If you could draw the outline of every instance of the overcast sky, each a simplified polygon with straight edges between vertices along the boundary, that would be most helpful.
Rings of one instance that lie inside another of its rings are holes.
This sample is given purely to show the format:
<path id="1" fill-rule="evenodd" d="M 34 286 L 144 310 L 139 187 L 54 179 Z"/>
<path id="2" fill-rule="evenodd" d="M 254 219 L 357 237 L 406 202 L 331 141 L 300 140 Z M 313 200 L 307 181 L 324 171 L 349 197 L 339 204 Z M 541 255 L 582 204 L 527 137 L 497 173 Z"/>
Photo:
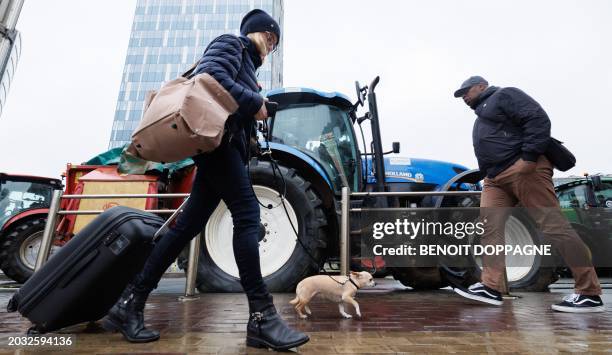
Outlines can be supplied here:
<path id="1" fill-rule="evenodd" d="M 354 80 L 367 84 L 377 75 L 382 76 L 377 93 L 385 149 L 390 149 L 392 141 L 401 141 L 403 156 L 453 161 L 475 168 L 471 137 L 474 114 L 461 100 L 453 98 L 452 93 L 466 77 L 476 74 L 484 76 L 493 85 L 519 87 L 540 102 L 551 118 L 553 136 L 565 142 L 578 158 L 577 167 L 566 173 L 556 172 L 556 176 L 596 172 L 612 173 L 612 118 L 609 111 L 612 97 L 612 0 L 437 1 L 285 0 L 284 55 L 284 85 L 310 87 L 326 91 L 340 91 L 355 100 Z M 108 144 L 136 0 L 95 1 L 91 0 L 26 0 L 17 25 L 22 34 L 22 55 L 4 112 L 0 118 L 0 171 L 43 175 L 58 177 L 68 162 L 79 163 L 105 151 Z"/>

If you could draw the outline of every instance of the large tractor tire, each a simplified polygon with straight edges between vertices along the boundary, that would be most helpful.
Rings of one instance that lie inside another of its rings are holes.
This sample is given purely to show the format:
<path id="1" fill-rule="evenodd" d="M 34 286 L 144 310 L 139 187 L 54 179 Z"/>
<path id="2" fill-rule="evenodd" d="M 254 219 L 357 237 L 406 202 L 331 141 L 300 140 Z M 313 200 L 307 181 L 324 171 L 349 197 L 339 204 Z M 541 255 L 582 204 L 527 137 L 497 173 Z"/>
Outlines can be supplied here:
<path id="1" fill-rule="evenodd" d="M 24 220 L 13 226 L 5 233 L 1 240 L 0 257 L 0 267 L 5 275 L 19 283 L 25 283 L 33 273 L 45 226 L 46 218 L 38 218 Z M 54 253 L 58 247 L 52 245 L 50 255 Z"/>
<path id="2" fill-rule="evenodd" d="M 471 263 L 474 267 L 464 268 L 452 268 L 440 269 L 433 267 L 409 267 L 393 269 L 393 276 L 404 285 L 417 290 L 430 290 L 448 286 L 466 286 L 479 280 L 481 276 L 482 259 L 478 258 Z M 511 266 L 506 267 L 509 289 L 517 291 L 531 291 L 544 292 L 549 290 L 548 286 L 559 279 L 557 268 L 549 265 L 555 265 L 555 255 L 549 256 L 507 256 L 506 263 Z M 533 222 L 529 217 L 522 213 L 517 212 L 507 220 L 505 232 L 507 245 L 539 245 L 544 243 Z M 509 258 L 523 258 L 520 260 L 513 260 Z"/>
<path id="3" fill-rule="evenodd" d="M 270 292 L 285 292 L 294 290 L 297 283 L 304 278 L 317 272 L 323 261 L 323 251 L 326 245 L 326 220 L 321 201 L 309 183 L 292 169 L 279 165 L 280 175 L 277 169 L 275 179 L 270 162 L 259 161 L 249 167 L 254 191 L 262 204 L 272 209 L 260 207 L 262 229 L 259 245 L 260 262 L 262 275 Z M 232 246 L 233 226 L 231 215 L 223 201 L 212 214 L 204 230 L 196 283 L 200 292 L 242 292 Z M 294 226 L 297 230 L 301 241 L 308 250 L 308 254 L 297 240 L 287 215 L 291 217 Z M 278 192 L 285 193 L 284 208 Z"/>
<path id="4" fill-rule="evenodd" d="M 549 265 L 556 265 L 553 261 L 556 257 L 554 254 L 550 256 L 543 256 L 539 255 L 531 256 L 507 256 L 506 261 L 506 272 L 508 280 L 508 285 L 511 290 L 522 291 L 531 291 L 544 292 L 549 290 L 548 286 L 559 279 L 557 268 Z M 538 245 L 546 243 L 538 232 L 534 222 L 525 214 L 518 211 L 509 217 L 505 229 L 505 240 L 507 245 Z M 511 258 L 521 258 L 520 261 L 509 259 Z M 481 260 L 476 259 L 477 263 L 481 266 Z M 476 272 L 481 273 L 478 267 Z"/>

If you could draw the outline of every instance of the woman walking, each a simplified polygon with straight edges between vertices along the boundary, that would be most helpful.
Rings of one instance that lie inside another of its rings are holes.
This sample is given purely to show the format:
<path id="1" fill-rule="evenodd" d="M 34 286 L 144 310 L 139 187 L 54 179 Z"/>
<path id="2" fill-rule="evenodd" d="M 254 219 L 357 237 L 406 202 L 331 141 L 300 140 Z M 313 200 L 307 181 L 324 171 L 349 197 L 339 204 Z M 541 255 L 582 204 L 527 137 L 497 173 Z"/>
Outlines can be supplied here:
<path id="1" fill-rule="evenodd" d="M 265 120 L 268 116 L 255 73 L 265 60 L 266 56 L 276 49 L 281 36 L 279 24 L 263 10 L 255 9 L 245 15 L 240 26 L 241 36 L 223 35 L 212 41 L 196 68 L 195 74 L 208 73 L 230 93 L 239 105 L 238 111 L 229 117 L 221 146 L 209 153 L 204 153 L 193 157 L 197 170 L 190 197 L 183 213 L 179 215 L 175 226 L 162 236 L 156 244 L 143 269 L 126 289 L 119 300 L 109 312 L 105 325 L 121 332 L 129 342 L 147 342 L 159 339 L 159 332 L 144 327 L 143 313 L 146 300 L 166 270 L 192 238 L 200 233 L 221 200 L 225 202 L 233 217 L 233 248 L 241 283 L 248 299 L 250 317 L 247 326 L 247 346 L 267 347 L 277 350 L 284 350 L 304 344 L 310 339 L 307 335 L 289 328 L 275 310 L 272 297 L 269 293 L 261 275 L 259 258 L 258 237 L 260 222 L 260 209 L 250 184 L 246 168 L 250 138 L 254 130 L 255 120 Z"/>

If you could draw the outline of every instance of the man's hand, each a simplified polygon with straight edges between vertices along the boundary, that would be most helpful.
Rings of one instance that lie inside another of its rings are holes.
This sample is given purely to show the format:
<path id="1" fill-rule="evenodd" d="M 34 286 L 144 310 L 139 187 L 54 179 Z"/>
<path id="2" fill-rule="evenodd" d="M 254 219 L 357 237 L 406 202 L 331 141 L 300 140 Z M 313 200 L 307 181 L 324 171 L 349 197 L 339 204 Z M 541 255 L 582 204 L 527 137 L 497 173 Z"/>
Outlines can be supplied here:
<path id="1" fill-rule="evenodd" d="M 266 120 L 268 117 L 268 113 L 265 106 L 265 100 L 263 104 L 257 113 L 255 115 L 255 119 L 261 121 Z"/>
<path id="2" fill-rule="evenodd" d="M 530 174 L 536 171 L 537 163 L 535 162 L 523 160 L 521 157 L 516 163 L 519 175 L 520 174 Z"/>

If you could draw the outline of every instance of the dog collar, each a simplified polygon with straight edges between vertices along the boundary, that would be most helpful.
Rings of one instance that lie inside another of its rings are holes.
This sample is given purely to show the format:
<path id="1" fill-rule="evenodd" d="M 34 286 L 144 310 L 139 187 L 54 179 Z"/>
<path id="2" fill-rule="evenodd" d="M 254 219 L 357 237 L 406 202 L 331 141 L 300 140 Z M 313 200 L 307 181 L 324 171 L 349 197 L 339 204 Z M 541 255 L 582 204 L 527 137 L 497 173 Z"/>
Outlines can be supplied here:
<path id="1" fill-rule="evenodd" d="M 352 280 L 350 276 L 348 276 L 348 281 L 350 281 L 358 290 L 359 288 L 359 286 Z"/>

